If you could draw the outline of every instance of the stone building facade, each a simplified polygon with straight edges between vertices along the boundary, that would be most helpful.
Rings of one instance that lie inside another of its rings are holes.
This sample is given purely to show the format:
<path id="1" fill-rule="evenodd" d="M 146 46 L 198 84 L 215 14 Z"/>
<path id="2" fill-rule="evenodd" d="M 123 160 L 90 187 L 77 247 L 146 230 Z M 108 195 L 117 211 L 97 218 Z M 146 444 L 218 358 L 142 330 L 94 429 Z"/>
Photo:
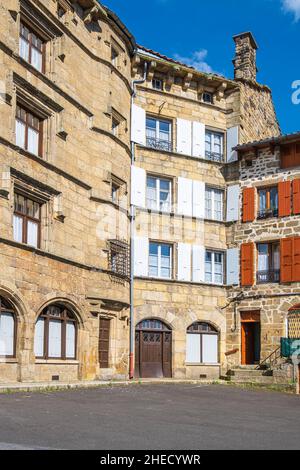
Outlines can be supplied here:
<path id="1" fill-rule="evenodd" d="M 240 187 L 239 221 L 233 226 L 232 242 L 240 251 L 240 284 L 229 291 L 229 304 L 226 311 L 228 328 L 227 347 L 231 352 L 228 358 L 228 370 L 240 364 L 252 364 L 256 362 L 262 362 L 278 352 L 281 338 L 300 339 L 300 293 L 299 252 L 300 174 L 299 170 L 300 158 L 300 134 L 294 134 L 238 146 L 240 166 Z"/>
<path id="2" fill-rule="evenodd" d="M 142 377 L 215 378 L 227 372 L 229 350 L 237 346 L 229 341 L 231 324 L 226 310 L 232 285 L 239 282 L 236 269 L 238 257 L 235 225 L 239 218 L 239 205 L 240 184 L 236 145 L 280 134 L 270 90 L 256 81 L 256 55 L 257 45 L 251 33 L 244 33 L 233 38 L 236 44 L 235 69 L 235 81 L 217 75 L 201 73 L 151 50 L 140 47 L 134 59 L 133 70 L 137 83 L 133 111 L 132 139 L 136 144 L 134 166 L 132 172 L 132 203 L 135 207 L 135 282 L 134 286 L 136 335 L 136 376 Z"/>
<path id="3" fill-rule="evenodd" d="M 135 43 L 127 29 L 115 15 L 94 0 L 0 0 L 0 75 L 1 91 L 0 150 L 0 252 L 1 266 L 0 295 L 1 301 L 0 382 L 27 381 L 68 381 L 127 376 L 129 320 L 128 219 L 130 172 L 130 132 L 131 64 Z"/>

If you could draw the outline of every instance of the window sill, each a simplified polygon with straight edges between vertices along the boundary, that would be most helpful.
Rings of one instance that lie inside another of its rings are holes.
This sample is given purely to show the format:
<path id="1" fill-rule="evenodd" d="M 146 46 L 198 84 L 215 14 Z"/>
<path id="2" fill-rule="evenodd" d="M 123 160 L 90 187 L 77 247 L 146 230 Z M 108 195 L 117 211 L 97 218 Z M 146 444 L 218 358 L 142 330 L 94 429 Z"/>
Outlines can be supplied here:
<path id="1" fill-rule="evenodd" d="M 18 362 L 16 358 L 6 357 L 8 358 L 2 357 L 0 357 L 0 364 L 6 363 L 13 364 L 17 364 Z"/>
<path id="2" fill-rule="evenodd" d="M 35 361 L 35 364 L 48 364 L 71 365 L 79 365 L 79 361 L 77 360 L 72 360 L 68 359 L 64 360 L 60 359 L 38 359 L 38 357 Z"/>
<path id="3" fill-rule="evenodd" d="M 185 365 L 186 366 L 193 366 L 200 367 L 198 366 L 207 367 L 219 367 L 222 365 L 219 363 L 190 363 L 186 362 Z"/>

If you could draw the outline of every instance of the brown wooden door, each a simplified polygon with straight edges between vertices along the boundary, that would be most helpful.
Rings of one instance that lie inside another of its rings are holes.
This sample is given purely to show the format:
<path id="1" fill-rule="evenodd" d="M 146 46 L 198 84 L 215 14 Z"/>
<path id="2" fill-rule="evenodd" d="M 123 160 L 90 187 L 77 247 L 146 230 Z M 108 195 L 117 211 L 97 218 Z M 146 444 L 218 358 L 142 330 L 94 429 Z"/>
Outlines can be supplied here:
<path id="1" fill-rule="evenodd" d="M 110 324 L 111 320 L 104 318 L 100 317 L 99 338 L 99 360 L 100 368 L 109 368 L 109 353 L 110 333 Z"/>
<path id="2" fill-rule="evenodd" d="M 171 364 L 172 362 L 172 332 L 154 331 L 136 331 L 135 354 L 135 376 L 142 378 L 155 378 L 172 377 L 172 372 Z"/>
<path id="3" fill-rule="evenodd" d="M 242 360 L 242 365 L 252 365 L 258 363 L 260 359 L 260 323 L 256 322 L 242 322 L 241 330 L 242 332 L 241 344 Z"/>

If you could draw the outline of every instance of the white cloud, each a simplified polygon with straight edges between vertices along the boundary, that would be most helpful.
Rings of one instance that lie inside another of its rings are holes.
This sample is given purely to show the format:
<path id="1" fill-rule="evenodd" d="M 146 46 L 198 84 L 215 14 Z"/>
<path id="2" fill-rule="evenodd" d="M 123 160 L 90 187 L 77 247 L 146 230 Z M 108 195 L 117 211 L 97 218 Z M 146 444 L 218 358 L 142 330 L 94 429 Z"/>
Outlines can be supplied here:
<path id="1" fill-rule="evenodd" d="M 174 54 L 174 59 L 198 70 L 207 73 L 214 73 L 212 68 L 205 60 L 209 52 L 205 49 L 201 49 L 201 50 L 193 52 L 190 57 L 185 57 L 178 54 Z"/>
<path id="2" fill-rule="evenodd" d="M 300 0 L 282 0 L 282 3 L 284 11 L 295 14 L 294 15 L 296 21 L 300 20 Z"/>

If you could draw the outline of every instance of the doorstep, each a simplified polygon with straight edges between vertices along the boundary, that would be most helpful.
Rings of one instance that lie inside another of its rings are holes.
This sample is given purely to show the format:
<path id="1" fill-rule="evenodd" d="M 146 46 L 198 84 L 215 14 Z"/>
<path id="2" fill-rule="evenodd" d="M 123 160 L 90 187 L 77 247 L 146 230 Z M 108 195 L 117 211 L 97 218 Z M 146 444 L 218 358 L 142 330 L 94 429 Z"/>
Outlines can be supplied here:
<path id="1" fill-rule="evenodd" d="M 0 393 L 26 392 L 39 391 L 55 391 L 64 390 L 83 389 L 98 388 L 106 386 L 113 386 L 157 384 L 184 384 L 207 385 L 217 382 L 214 380 L 198 380 L 178 379 L 174 379 L 145 379 L 123 380 L 95 381 L 62 382 L 58 383 L 49 382 L 29 383 L 22 382 L 18 383 L 14 383 L 0 384 Z M 219 383 L 222 383 L 221 379 Z"/>

